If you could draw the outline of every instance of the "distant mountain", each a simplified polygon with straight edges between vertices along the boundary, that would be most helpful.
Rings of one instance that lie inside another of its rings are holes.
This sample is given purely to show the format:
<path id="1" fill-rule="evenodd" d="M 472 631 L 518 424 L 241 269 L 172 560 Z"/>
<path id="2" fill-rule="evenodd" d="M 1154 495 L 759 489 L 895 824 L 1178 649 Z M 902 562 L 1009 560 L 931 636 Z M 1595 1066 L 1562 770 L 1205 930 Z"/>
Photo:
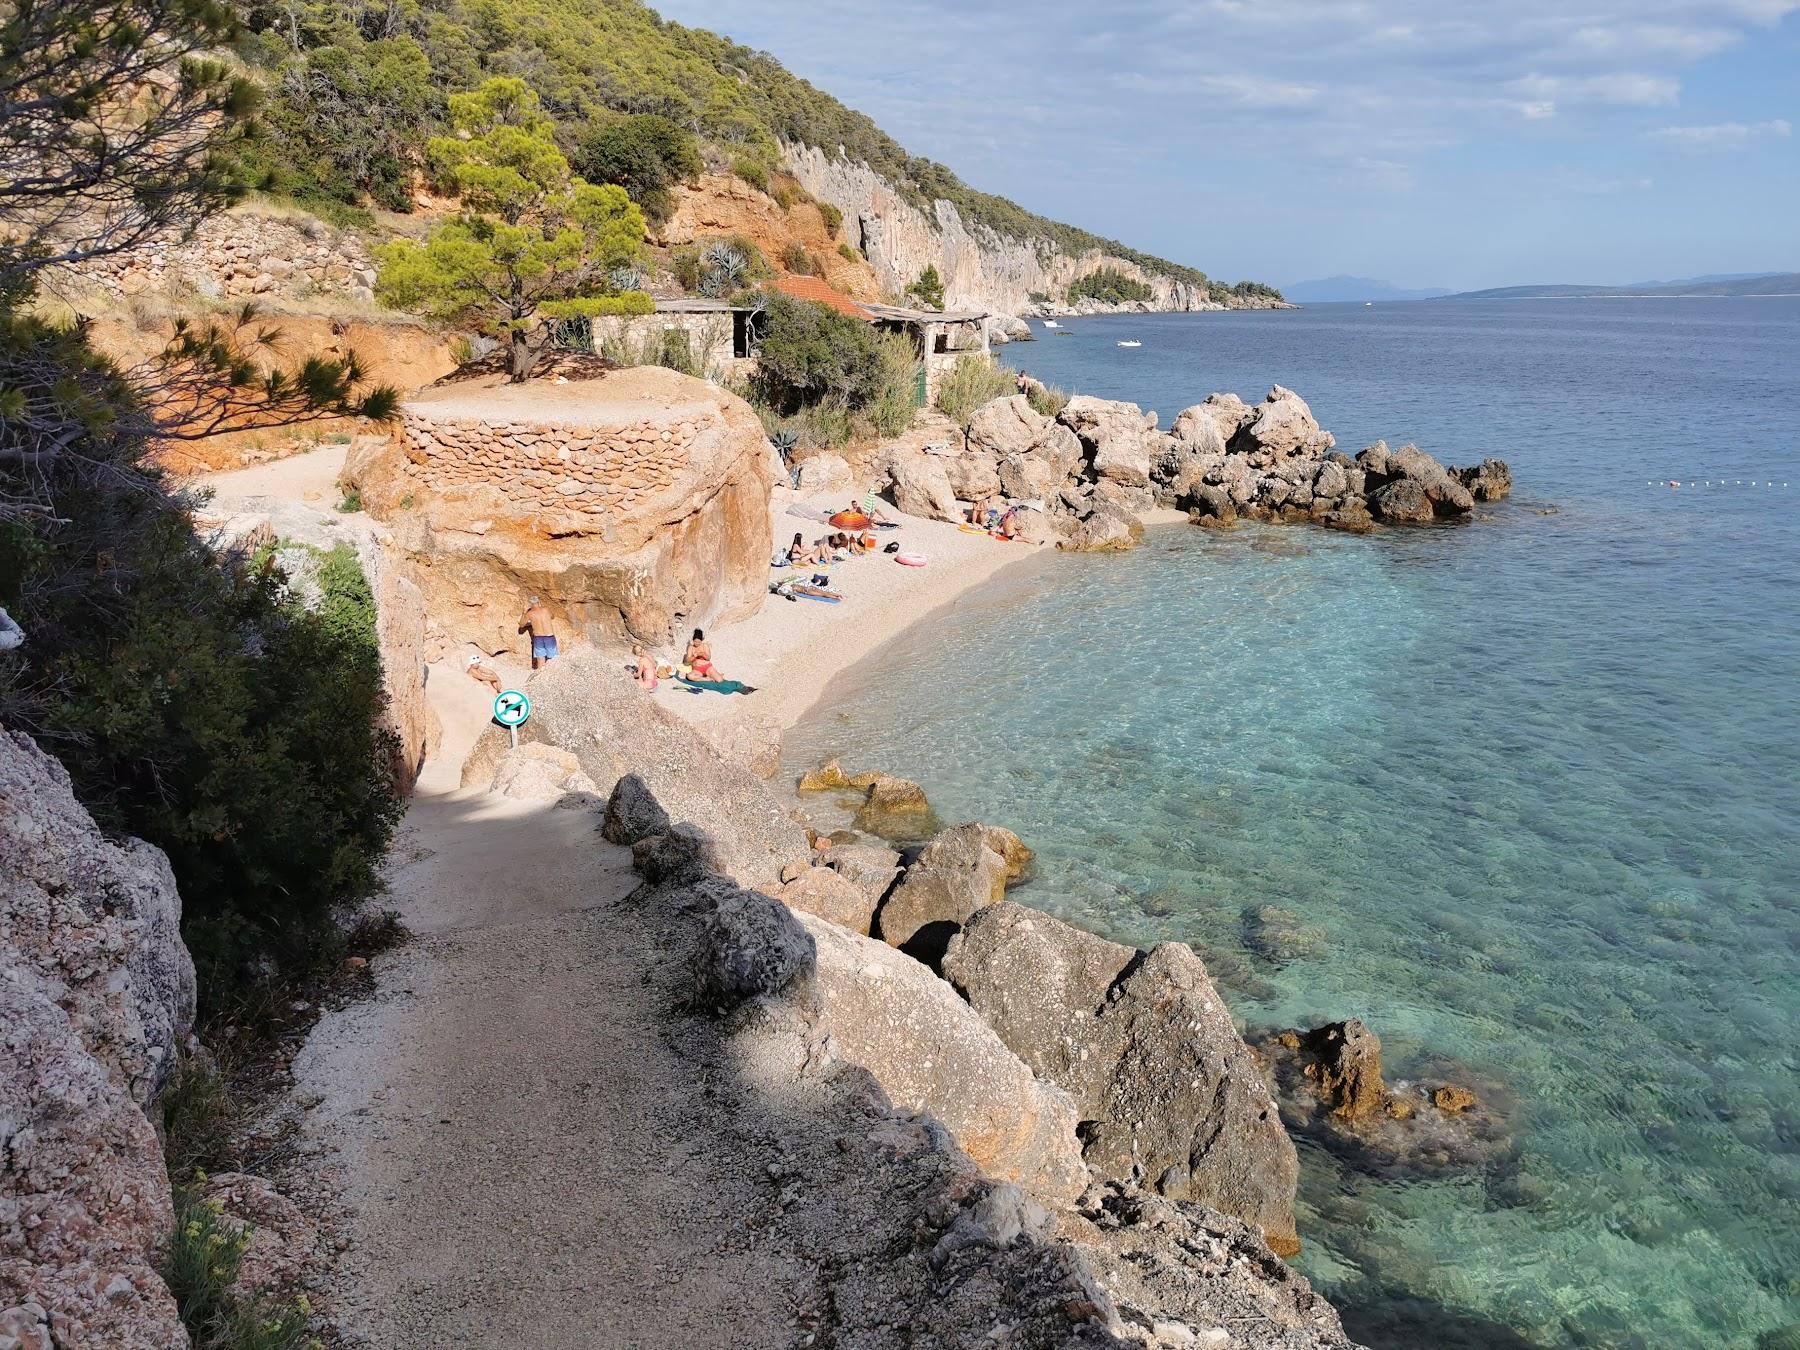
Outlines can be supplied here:
<path id="1" fill-rule="evenodd" d="M 1508 287 L 1457 293 L 1449 299 L 1639 298 L 1774 295 L 1800 295 L 1800 272 L 1781 273 L 1724 275 L 1665 282 L 1646 282 L 1622 286 L 1562 284 Z"/>
<path id="2" fill-rule="evenodd" d="M 1381 300 L 1390 302 L 1436 298 L 1452 294 L 1445 288 L 1406 289 L 1382 280 L 1344 275 L 1330 277 L 1288 284 L 1281 287 L 1284 298 L 1295 303 L 1325 303 Z"/>

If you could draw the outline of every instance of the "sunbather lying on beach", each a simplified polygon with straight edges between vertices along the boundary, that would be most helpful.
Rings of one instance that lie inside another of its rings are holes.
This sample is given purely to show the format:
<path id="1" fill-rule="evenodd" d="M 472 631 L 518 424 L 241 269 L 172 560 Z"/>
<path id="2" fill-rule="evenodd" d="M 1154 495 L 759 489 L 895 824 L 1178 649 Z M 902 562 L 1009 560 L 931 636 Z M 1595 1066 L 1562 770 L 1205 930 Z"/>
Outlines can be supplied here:
<path id="1" fill-rule="evenodd" d="M 497 696 L 502 691 L 503 687 L 500 675 L 493 669 L 481 663 L 479 655 L 472 655 L 468 658 L 467 671 L 470 677 L 489 686 Z"/>

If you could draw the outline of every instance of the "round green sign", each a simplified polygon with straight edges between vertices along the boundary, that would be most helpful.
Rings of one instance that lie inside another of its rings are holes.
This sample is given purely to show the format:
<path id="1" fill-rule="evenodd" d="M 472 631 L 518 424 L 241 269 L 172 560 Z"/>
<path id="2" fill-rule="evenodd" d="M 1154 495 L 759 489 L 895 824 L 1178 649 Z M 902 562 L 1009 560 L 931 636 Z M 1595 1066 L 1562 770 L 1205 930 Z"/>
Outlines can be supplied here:
<path id="1" fill-rule="evenodd" d="M 495 722 L 507 727 L 516 727 L 524 723 L 530 715 L 531 707 L 530 700 L 523 692 L 515 690 L 505 690 L 495 697 L 493 706 Z"/>

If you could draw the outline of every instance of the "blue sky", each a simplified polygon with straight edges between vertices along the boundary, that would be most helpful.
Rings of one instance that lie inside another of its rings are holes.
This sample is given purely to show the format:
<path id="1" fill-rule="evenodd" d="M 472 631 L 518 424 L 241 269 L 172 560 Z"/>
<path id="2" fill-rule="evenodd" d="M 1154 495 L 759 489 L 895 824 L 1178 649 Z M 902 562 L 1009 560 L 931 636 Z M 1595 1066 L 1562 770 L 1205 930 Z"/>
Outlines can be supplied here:
<path id="1" fill-rule="evenodd" d="M 974 186 L 1225 277 L 1284 282 L 1340 273 L 1459 288 L 1534 282 L 1622 282 L 1720 272 L 1800 270 L 1800 0 L 1515 0 L 1510 4 L 1425 0 L 1117 0 L 1113 3 L 1003 0 L 660 0 L 662 14 L 769 51 L 792 70 L 872 117 L 912 151 L 944 162 Z"/>

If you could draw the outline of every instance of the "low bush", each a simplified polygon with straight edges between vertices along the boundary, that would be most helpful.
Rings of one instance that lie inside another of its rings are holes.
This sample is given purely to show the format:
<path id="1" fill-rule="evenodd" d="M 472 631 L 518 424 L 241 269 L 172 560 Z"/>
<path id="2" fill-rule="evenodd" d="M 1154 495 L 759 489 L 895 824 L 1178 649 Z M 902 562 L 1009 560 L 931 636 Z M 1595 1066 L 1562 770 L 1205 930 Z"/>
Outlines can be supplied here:
<path id="1" fill-rule="evenodd" d="M 1030 387 L 1027 392 L 1027 397 L 1031 407 L 1041 415 L 1054 418 L 1061 413 L 1068 403 L 1070 396 L 1066 390 L 1056 386 L 1038 384 Z"/>
<path id="2" fill-rule="evenodd" d="M 770 188 L 770 175 L 768 167 L 761 161 L 745 156 L 740 156 L 733 160 L 731 166 L 732 173 L 751 186 L 766 194 Z"/>
<path id="3" fill-rule="evenodd" d="M 860 262 L 864 260 L 863 254 L 856 248 L 847 242 L 843 242 L 838 245 L 839 255 L 851 262 Z"/>
<path id="4" fill-rule="evenodd" d="M 206 1180 L 202 1172 L 176 1192 L 176 1223 L 162 1271 L 194 1350 L 314 1350 L 322 1344 L 309 1330 L 310 1308 L 302 1297 L 289 1302 L 266 1297 L 248 1297 L 233 1287 L 254 1233 L 248 1225 L 227 1224 L 217 1203 L 202 1199 L 198 1188 Z"/>
<path id="5" fill-rule="evenodd" d="M 784 248 L 781 255 L 781 265 L 786 271 L 799 275 L 813 275 L 818 270 L 815 266 L 814 261 L 803 246 L 798 241 L 790 241 Z"/>
<path id="6" fill-rule="evenodd" d="M 773 293 L 764 311 L 764 331 L 753 385 L 762 401 L 786 416 L 806 407 L 835 402 L 853 413 L 868 407 L 881 398 L 886 373 L 879 335 L 867 322 L 819 304 Z"/>
<path id="7" fill-rule="evenodd" d="M 991 401 L 1017 392 L 1017 373 L 987 356 L 972 355 L 961 358 L 940 380 L 936 398 L 937 408 L 966 432 L 975 412 Z"/>
<path id="8" fill-rule="evenodd" d="M 828 232 L 835 236 L 842 226 L 843 222 L 843 213 L 838 207 L 828 202 L 818 201 L 816 204 L 826 228 Z"/>

